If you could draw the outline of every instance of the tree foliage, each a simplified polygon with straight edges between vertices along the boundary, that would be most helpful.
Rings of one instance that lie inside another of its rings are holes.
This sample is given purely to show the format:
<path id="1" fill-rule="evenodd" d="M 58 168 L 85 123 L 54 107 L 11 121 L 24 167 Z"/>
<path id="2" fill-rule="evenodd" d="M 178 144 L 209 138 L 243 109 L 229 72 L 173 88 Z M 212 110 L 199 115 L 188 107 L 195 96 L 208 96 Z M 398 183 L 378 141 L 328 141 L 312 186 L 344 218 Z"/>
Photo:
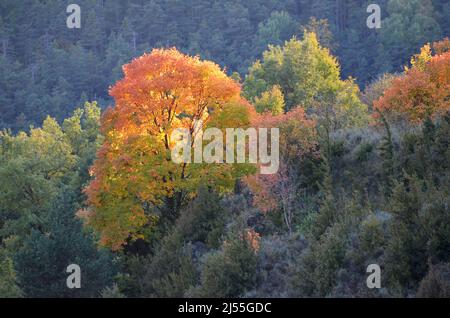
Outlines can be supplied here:
<path id="1" fill-rule="evenodd" d="M 82 10 L 82 30 L 66 28 L 66 3 L 62 1 L 4 0 L 0 2 L 0 115 L 0 133 L 0 297 L 415 297 L 449 297 L 450 229 L 449 201 L 450 185 L 449 36 L 450 4 L 447 0 L 378 0 L 382 14 L 381 29 L 369 29 L 366 24 L 368 0 L 269 0 L 193 1 L 165 0 L 96 1 L 78 0 Z M 205 128 L 280 128 L 280 168 L 274 175 L 257 175 L 255 164 L 174 163 L 171 159 L 172 131 L 182 127 L 199 136 L 196 125 L 201 119 Z M 379 264 L 382 271 L 381 289 L 367 289 L 367 264 Z M 72 263 L 80 265 L 82 289 L 66 288 L 67 266 Z M 384 126 L 370 124 L 367 114 L 372 113 Z M 75 211 L 91 226 L 83 227 Z"/>
<path id="2" fill-rule="evenodd" d="M 384 114 L 393 116 L 398 115 L 412 121 L 420 122 L 429 117 L 434 117 L 440 114 L 443 114 L 450 109 L 450 101 L 448 97 L 450 78 L 450 54 L 449 52 L 431 57 L 429 47 L 427 45 L 420 55 L 413 58 L 413 67 L 409 70 L 404 75 L 393 80 L 391 85 L 380 99 L 374 102 L 374 107 L 376 111 Z"/>
<path id="3" fill-rule="evenodd" d="M 215 127 L 245 127 L 249 122 L 249 105 L 240 98 L 240 86 L 231 79 L 214 63 L 187 56 L 174 49 L 162 49 L 143 56 L 124 66 L 125 77 L 109 90 L 116 101 L 115 107 L 107 110 L 102 119 L 102 130 L 105 140 L 97 155 L 97 159 L 91 171 L 94 178 L 86 190 L 90 209 L 79 213 L 87 219 L 89 224 L 100 233 L 102 244 L 117 249 L 125 242 L 128 237 L 141 238 L 146 237 L 142 231 L 146 226 L 154 224 L 159 216 L 153 211 L 165 203 L 169 206 L 166 213 L 176 215 L 187 196 L 191 195 L 201 183 L 216 187 L 220 191 L 226 190 L 233 186 L 235 178 L 244 172 L 239 165 L 222 165 L 211 168 L 201 164 L 173 163 L 171 156 L 171 150 L 177 140 L 172 140 L 171 133 L 178 128 L 187 128 L 194 140 L 197 133 L 196 123 L 202 119 L 205 128 L 212 121 Z"/>
<path id="4" fill-rule="evenodd" d="M 320 46 L 315 33 L 304 31 L 303 40 L 291 39 L 282 46 L 269 46 L 268 50 L 264 52 L 262 61 L 256 61 L 250 69 L 244 83 L 245 96 L 254 101 L 257 106 L 262 100 L 266 100 L 273 92 L 274 84 L 279 86 L 285 101 L 286 111 L 298 106 L 304 107 L 308 114 L 313 114 L 320 118 L 328 118 L 335 129 L 345 127 L 363 125 L 367 119 L 367 107 L 361 103 L 358 96 L 359 90 L 351 78 L 343 82 L 340 78 L 340 68 L 336 59 L 330 54 L 329 50 Z"/>

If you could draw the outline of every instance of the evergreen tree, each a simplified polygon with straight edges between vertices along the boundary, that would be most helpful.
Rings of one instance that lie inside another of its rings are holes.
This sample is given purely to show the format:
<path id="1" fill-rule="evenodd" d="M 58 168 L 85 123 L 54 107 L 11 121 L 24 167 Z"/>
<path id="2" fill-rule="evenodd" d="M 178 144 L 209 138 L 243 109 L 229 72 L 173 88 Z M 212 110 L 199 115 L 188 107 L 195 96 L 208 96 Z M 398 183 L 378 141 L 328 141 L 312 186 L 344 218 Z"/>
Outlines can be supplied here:
<path id="1" fill-rule="evenodd" d="M 421 47 L 428 42 L 431 42 L 440 38 L 443 33 L 435 18 L 435 13 L 431 0 L 413 0 L 409 1 L 399 0 L 390 0 L 388 4 L 388 10 L 389 16 L 383 20 L 383 26 L 381 30 L 381 39 L 385 49 L 391 50 L 390 57 L 390 65 L 397 66 L 395 70 L 399 70 L 398 66 L 407 64 L 407 57 L 412 55 L 416 52 L 418 47 Z"/>
<path id="2" fill-rule="evenodd" d="M 255 53 L 259 54 L 265 50 L 269 44 L 274 45 L 281 45 L 295 34 L 298 26 L 295 20 L 285 11 L 279 12 L 272 12 L 272 13 L 267 21 L 259 24 L 255 42 Z"/>
<path id="3" fill-rule="evenodd" d="M 25 294 L 29 297 L 98 297 L 102 289 L 111 284 L 116 271 L 110 253 L 104 250 L 98 251 L 92 235 L 83 231 L 81 221 L 76 219 L 74 213 L 77 208 L 74 195 L 70 189 L 63 188 L 58 199 L 53 205 L 48 216 L 48 224 L 40 231 L 34 230 L 25 240 L 23 247 L 18 251 L 15 257 L 15 263 L 20 284 Z M 69 289 L 66 284 L 66 280 L 69 275 L 66 271 L 67 267 L 72 264 L 78 264 L 81 269 L 81 289 Z"/>
<path id="4" fill-rule="evenodd" d="M 17 285 L 16 278 L 16 273 L 14 267 L 13 261 L 9 255 L 6 249 L 0 246 L 0 298 L 17 298 L 23 296 L 22 292 Z"/>

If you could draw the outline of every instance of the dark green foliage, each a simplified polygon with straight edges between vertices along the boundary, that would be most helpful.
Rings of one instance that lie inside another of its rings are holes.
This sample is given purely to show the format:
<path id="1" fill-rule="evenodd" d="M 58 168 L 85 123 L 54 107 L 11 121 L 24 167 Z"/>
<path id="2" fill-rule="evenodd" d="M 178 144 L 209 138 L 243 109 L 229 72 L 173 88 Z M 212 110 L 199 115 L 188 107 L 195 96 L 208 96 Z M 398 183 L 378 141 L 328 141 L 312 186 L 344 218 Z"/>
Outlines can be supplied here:
<path id="1" fill-rule="evenodd" d="M 173 235 L 164 239 L 160 248 L 154 256 L 148 258 L 147 265 L 143 272 L 139 273 L 138 279 L 143 281 L 142 292 L 141 296 L 150 297 L 184 297 L 187 290 L 196 284 L 198 278 L 198 274 L 192 258 L 192 247 L 188 244 L 183 244 L 175 240 Z"/>
<path id="2" fill-rule="evenodd" d="M 357 160 L 362 162 L 367 161 L 370 157 L 373 151 L 373 145 L 369 143 L 365 143 L 365 144 L 360 145 L 358 149 L 357 150 L 356 158 Z"/>
<path id="3" fill-rule="evenodd" d="M 382 212 L 375 212 L 367 211 L 358 223 L 354 223 L 350 228 L 349 238 L 344 258 L 341 267 L 336 273 L 333 289 L 329 295 L 333 297 L 385 297 L 389 295 L 384 287 L 385 283 L 384 271 L 382 259 L 387 239 L 387 223 L 389 223 L 389 214 Z M 380 264 L 382 272 L 381 277 L 382 289 L 368 289 L 366 283 L 367 276 L 366 269 L 369 264 Z"/>
<path id="4" fill-rule="evenodd" d="M 449 144 L 450 136 L 450 113 L 447 113 L 445 116 L 434 122 L 429 119 L 425 121 L 422 129 L 418 132 L 406 134 L 403 142 L 401 154 L 399 156 L 402 160 L 401 164 L 409 174 L 415 174 L 422 178 L 427 178 L 437 185 L 448 185 L 448 177 L 450 150 Z"/>
<path id="5" fill-rule="evenodd" d="M 292 18 L 288 12 L 284 11 L 280 12 L 276 11 L 271 13 L 270 17 L 266 21 L 259 24 L 257 34 L 255 41 L 255 55 L 257 56 L 266 49 L 269 44 L 274 45 L 281 45 L 293 35 L 298 31 L 299 26 L 297 22 Z"/>
<path id="6" fill-rule="evenodd" d="M 442 35 L 442 31 L 440 26 L 436 20 L 437 15 L 434 9 L 432 0 L 412 0 L 407 2 L 400 0 L 389 0 L 387 4 L 387 12 L 389 15 L 383 22 L 384 24 L 381 29 L 381 42 L 384 48 L 396 47 L 395 49 L 388 57 L 394 71 L 398 71 L 399 67 L 395 68 L 395 63 L 401 61 L 403 66 L 408 63 L 408 58 L 413 55 L 417 48 L 422 46 L 428 42 L 432 42 L 439 39 Z"/>
<path id="7" fill-rule="evenodd" d="M 74 198 L 69 194 L 61 194 L 60 198 L 53 206 L 49 214 L 49 222 L 41 232 L 34 230 L 25 240 L 23 246 L 17 253 L 15 257 L 15 264 L 20 285 L 27 297 L 98 297 L 102 289 L 112 284 L 112 280 L 116 272 L 111 253 L 105 250 L 98 251 L 91 234 L 83 232 L 81 222 L 75 218 L 74 213 L 76 206 L 73 202 Z M 70 264 L 78 264 L 81 269 L 81 289 L 69 289 L 66 285 L 66 280 L 69 275 L 65 271 Z"/>
<path id="8" fill-rule="evenodd" d="M 212 191 L 202 187 L 199 191 L 198 197 L 186 208 L 177 222 L 175 232 L 187 242 L 200 242 L 205 244 L 209 248 L 217 248 L 221 245 L 222 236 L 224 233 L 226 222 L 229 216 L 229 213 L 222 203 L 219 195 Z"/>
<path id="9" fill-rule="evenodd" d="M 331 226 L 337 221 L 339 216 L 333 192 L 333 187 L 332 178 L 329 166 L 325 165 L 326 174 L 323 181 L 321 188 L 321 201 L 318 213 L 314 218 L 314 225 L 312 229 L 312 233 L 315 238 L 318 238 Z"/>
<path id="10" fill-rule="evenodd" d="M 225 229 L 226 222 L 229 221 L 229 211 L 224 206 L 219 195 L 206 188 L 201 188 L 196 198 L 182 211 L 173 228 L 162 240 L 154 255 L 148 255 L 146 262 L 146 268 L 143 274 L 143 295 L 148 296 L 171 297 L 183 297 L 186 292 L 197 283 L 199 275 L 194 263 L 207 249 L 220 247 Z"/>
<path id="11" fill-rule="evenodd" d="M 5 239 L 11 236 L 19 239 L 28 234 L 32 228 L 40 230 L 47 220 L 47 214 L 58 194 L 58 189 L 64 185 L 68 187 L 67 191 L 76 196 L 78 202 L 83 201 L 81 186 L 89 179 L 88 168 L 93 160 L 100 138 L 98 130 L 100 110 L 95 103 L 86 103 L 83 109 L 76 109 L 73 116 L 65 120 L 62 127 L 53 119 L 49 117 L 45 120 L 41 128 L 32 129 L 29 134 L 22 132 L 15 136 L 6 131 L 0 132 L 0 186 L 2 190 L 0 194 L 0 239 Z"/>
<path id="12" fill-rule="evenodd" d="M 4 0 L 0 5 L 0 68 L 2 76 L 0 80 L 0 128 L 27 129 L 30 124 L 38 125 L 48 113 L 60 121 L 86 100 L 96 99 L 104 107 L 110 102 L 107 92 L 108 86 L 121 76 L 121 65 L 151 48 L 175 46 L 184 52 L 214 60 L 230 72 L 237 71 L 243 76 L 253 61 L 259 57 L 268 44 L 280 44 L 294 35 L 302 35 L 303 27 L 317 32 L 322 45 L 331 48 L 341 61 L 343 77 L 353 76 L 362 86 L 385 72 L 401 70 L 413 53 L 425 43 L 449 35 L 448 16 L 448 2 L 441 0 L 414 0 L 405 5 L 400 0 L 383 0 L 376 2 L 381 6 L 383 22 L 381 30 L 371 30 L 366 27 L 367 7 L 372 1 L 291 0 L 269 1 L 248 1 L 237 0 L 221 2 L 208 0 L 180 1 L 155 0 L 149 1 L 127 1 L 113 0 L 103 1 L 81 0 L 76 3 L 82 8 L 82 29 L 67 29 L 66 24 L 66 2 L 30 0 L 24 1 Z"/>
<path id="13" fill-rule="evenodd" d="M 334 286 L 338 269 L 343 265 L 347 241 L 346 225 L 343 223 L 336 223 L 331 227 L 317 240 L 313 240 L 308 248 L 299 258 L 295 264 L 295 268 L 292 281 L 291 280 L 290 296 L 297 297 L 323 297 L 329 294 Z"/>
<path id="14" fill-rule="evenodd" d="M 425 233 L 422 229 L 420 219 L 421 197 L 420 181 L 408 178 L 405 185 L 398 183 L 394 186 L 390 207 L 393 215 L 390 232 L 391 236 L 386 251 L 386 273 L 388 283 L 393 287 L 405 286 L 407 289 L 412 287 L 410 283 L 417 283 L 423 276 L 427 269 L 426 240 Z"/>
<path id="15" fill-rule="evenodd" d="M 198 297 L 238 297 L 255 286 L 256 278 L 257 252 L 246 237 L 246 232 L 243 231 L 225 240 L 220 251 L 207 255 L 202 267 L 201 282 L 200 286 L 191 291 L 191 296 Z"/>
<path id="16" fill-rule="evenodd" d="M 0 228 L 1 250 L 7 251 L 10 256 L 5 260 L 10 279 L 17 275 L 17 280 L 25 296 L 46 297 L 52 296 L 57 297 L 89 297 L 98 296 L 100 290 L 111 284 L 115 271 L 112 261 L 112 255 L 106 251 L 98 251 L 95 240 L 92 234 L 84 232 L 80 220 L 76 219 L 75 214 L 83 200 L 81 187 L 89 178 L 87 169 L 91 164 L 100 140 L 98 129 L 99 124 L 100 110 L 95 103 L 86 103 L 84 108 L 76 110 L 73 116 L 65 120 L 62 127 L 53 119 L 49 117 L 44 121 L 42 128 L 31 129 L 29 136 L 23 132 L 15 136 L 5 131 L 0 133 L 1 189 Z M 70 290 L 66 285 L 66 267 L 73 263 L 81 266 L 83 288 L 79 290 Z M 15 271 L 10 272 L 12 264 Z"/>
<path id="17" fill-rule="evenodd" d="M 449 171 L 445 168 L 449 159 L 446 146 L 438 146 L 448 133 L 448 120 L 445 116 L 434 121 L 425 122 L 423 126 L 398 136 L 399 127 L 395 127 L 397 136 L 383 139 L 379 136 L 371 136 L 370 143 L 374 148 L 383 145 L 392 155 L 394 140 L 400 137 L 395 157 L 388 166 L 396 171 L 407 171 L 416 175 L 403 174 L 399 177 L 386 174 L 386 165 L 375 163 L 381 159 L 375 152 L 361 160 L 360 155 L 368 143 L 360 136 L 347 135 L 343 155 L 339 158 L 333 158 L 333 179 L 326 175 L 319 194 L 319 207 L 310 231 L 309 247 L 302 252 L 291 267 L 293 271 L 289 292 L 294 296 L 375 297 L 426 295 L 446 295 L 445 270 L 432 268 L 449 262 L 450 240 L 449 188 Z M 382 271 L 382 290 L 369 290 L 365 284 L 367 276 L 366 267 L 370 264 L 380 264 Z M 390 181 L 388 198 L 383 194 L 385 185 L 380 188 L 377 184 L 385 181 L 388 176 Z M 366 183 L 362 177 L 366 174 L 379 180 Z M 347 193 L 356 189 L 363 190 L 351 199 Z M 437 283 L 437 277 L 441 277 L 444 283 Z M 422 280 L 425 285 L 417 292 Z M 355 150 L 347 153 L 348 147 Z M 440 162 L 433 167 L 433 161 Z M 360 187 L 362 183 L 370 188 Z M 379 207 L 373 213 L 373 206 Z M 438 142 L 436 135 L 442 136 Z"/>
<path id="18" fill-rule="evenodd" d="M 115 284 L 111 286 L 113 287 L 108 287 L 104 289 L 101 293 L 102 298 L 125 298 L 125 294 L 121 293 L 117 284 Z"/>
<path id="19" fill-rule="evenodd" d="M 16 273 L 14 267 L 13 261 L 5 248 L 0 248 L 0 298 L 17 298 L 23 296 L 21 289 L 17 286 L 16 277 Z"/>
<path id="20" fill-rule="evenodd" d="M 386 248 L 386 268 L 390 284 L 404 286 L 404 292 L 416 285 L 425 275 L 428 268 L 428 263 L 448 262 L 450 258 L 450 245 L 448 239 L 450 235 L 450 213 L 448 209 L 449 199 L 448 189 L 439 190 L 428 183 L 424 183 L 416 178 L 406 176 L 403 183 L 396 183 L 390 204 L 393 215 L 391 226 L 389 243 Z"/>
<path id="21" fill-rule="evenodd" d="M 124 253 L 119 256 L 118 264 L 120 264 L 120 273 L 118 274 L 116 279 L 119 292 L 131 298 L 140 297 L 142 294 L 143 285 L 144 285 L 143 281 L 142 276 L 146 269 L 145 268 L 146 265 L 144 256 L 132 255 L 128 255 Z"/>

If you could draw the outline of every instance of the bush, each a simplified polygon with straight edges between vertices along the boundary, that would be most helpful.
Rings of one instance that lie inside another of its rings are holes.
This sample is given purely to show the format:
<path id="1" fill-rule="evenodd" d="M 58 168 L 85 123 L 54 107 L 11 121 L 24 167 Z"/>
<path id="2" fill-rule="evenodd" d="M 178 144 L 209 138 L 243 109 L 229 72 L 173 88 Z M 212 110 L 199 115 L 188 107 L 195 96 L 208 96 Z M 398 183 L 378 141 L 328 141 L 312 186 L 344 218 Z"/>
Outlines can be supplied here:
<path id="1" fill-rule="evenodd" d="M 197 288 L 191 291 L 191 296 L 200 297 L 218 297 L 222 298 L 229 297 L 238 297 L 244 294 L 245 292 L 254 288 L 256 281 L 257 254 L 254 247 L 251 242 L 247 239 L 247 232 L 242 232 L 230 238 L 224 242 L 221 250 L 207 255 L 202 268 L 201 283 Z"/>
<path id="2" fill-rule="evenodd" d="M 302 253 L 296 262 L 293 277 L 291 284 L 290 296 L 295 297 L 325 297 L 331 292 L 335 283 L 337 272 L 342 265 L 344 259 L 347 242 L 347 229 L 345 223 L 336 223 L 331 227 L 316 241 L 312 241 L 310 246 Z"/>
<path id="3" fill-rule="evenodd" d="M 142 296 L 147 297 L 183 297 L 185 292 L 190 288 L 196 284 L 197 278 L 197 272 L 192 259 L 192 250 L 190 246 L 183 243 L 178 234 L 173 233 L 166 236 L 160 246 L 154 254 L 147 257 L 143 264 L 144 273 L 137 273 L 136 278 L 142 280 Z"/>

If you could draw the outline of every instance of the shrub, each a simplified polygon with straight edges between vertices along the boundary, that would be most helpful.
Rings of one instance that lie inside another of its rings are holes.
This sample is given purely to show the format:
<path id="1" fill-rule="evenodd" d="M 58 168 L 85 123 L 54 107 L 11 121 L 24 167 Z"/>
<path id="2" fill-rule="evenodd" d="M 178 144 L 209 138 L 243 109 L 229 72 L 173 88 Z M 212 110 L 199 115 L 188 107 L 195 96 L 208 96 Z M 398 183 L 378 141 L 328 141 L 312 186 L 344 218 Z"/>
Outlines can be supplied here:
<path id="1" fill-rule="evenodd" d="M 207 255 L 202 268 L 201 283 L 196 289 L 192 291 L 192 296 L 203 297 L 238 297 L 244 294 L 245 292 L 255 287 L 256 278 L 257 253 L 247 237 L 247 232 L 240 232 L 239 234 L 234 235 L 224 242 L 221 250 Z"/>
<path id="2" fill-rule="evenodd" d="M 342 265 L 344 259 L 347 240 L 347 229 L 345 223 L 336 223 L 331 227 L 316 241 L 312 241 L 310 246 L 304 251 L 296 262 L 291 286 L 290 296 L 297 297 L 323 297 L 328 295 L 332 290 L 335 283 L 337 272 Z"/>

